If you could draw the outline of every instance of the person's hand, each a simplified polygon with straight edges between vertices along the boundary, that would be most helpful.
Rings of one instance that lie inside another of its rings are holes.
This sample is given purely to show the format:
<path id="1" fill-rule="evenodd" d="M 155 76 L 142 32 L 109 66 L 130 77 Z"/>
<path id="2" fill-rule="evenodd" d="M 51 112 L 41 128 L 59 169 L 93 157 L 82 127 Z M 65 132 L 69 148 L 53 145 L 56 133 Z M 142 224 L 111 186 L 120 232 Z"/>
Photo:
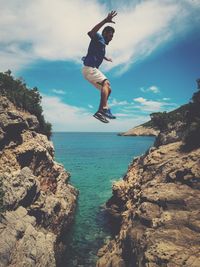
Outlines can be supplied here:
<path id="1" fill-rule="evenodd" d="M 116 11 L 112 11 L 109 13 L 108 14 L 105 20 L 106 22 L 115 23 L 115 22 L 111 20 L 117 15 L 117 12 Z"/>
<path id="2" fill-rule="evenodd" d="M 106 55 L 104 58 L 106 61 L 113 62 L 111 58 L 107 58 Z"/>
<path id="3" fill-rule="evenodd" d="M 107 61 L 112 62 L 113 62 L 111 58 L 107 58 Z"/>

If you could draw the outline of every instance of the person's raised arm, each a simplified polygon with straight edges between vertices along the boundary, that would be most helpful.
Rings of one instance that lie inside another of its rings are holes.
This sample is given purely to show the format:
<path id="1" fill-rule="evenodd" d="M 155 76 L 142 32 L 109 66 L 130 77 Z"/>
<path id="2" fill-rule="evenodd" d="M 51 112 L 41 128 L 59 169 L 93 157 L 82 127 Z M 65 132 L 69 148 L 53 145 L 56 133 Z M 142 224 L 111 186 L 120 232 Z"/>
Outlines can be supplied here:
<path id="1" fill-rule="evenodd" d="M 115 11 L 110 11 L 112 12 L 108 13 L 107 17 L 95 26 L 92 30 L 88 32 L 88 34 L 90 38 L 94 37 L 94 36 L 102 26 L 106 23 L 115 23 L 115 22 L 111 20 L 117 15 L 117 12 Z"/>

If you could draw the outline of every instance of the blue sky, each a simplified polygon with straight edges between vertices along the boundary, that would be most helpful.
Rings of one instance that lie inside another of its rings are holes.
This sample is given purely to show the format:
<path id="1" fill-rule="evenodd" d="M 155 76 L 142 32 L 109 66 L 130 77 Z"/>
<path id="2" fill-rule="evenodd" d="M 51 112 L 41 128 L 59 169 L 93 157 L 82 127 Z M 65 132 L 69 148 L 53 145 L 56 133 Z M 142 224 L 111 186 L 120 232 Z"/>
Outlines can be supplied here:
<path id="1" fill-rule="evenodd" d="M 199 50 L 200 46 L 200 0 L 194 0 L 147 0 L 124 1 L 118 0 L 102 1 L 80 0 L 42 0 L 28 1 L 22 0 L 8 1 L 0 0 L 1 5 L 0 16 L 0 71 L 11 69 L 15 77 L 23 77 L 29 87 L 37 86 L 43 97 L 42 105 L 46 119 L 52 123 L 54 131 L 125 131 L 148 120 L 151 113 L 161 111 L 170 111 L 189 101 L 192 95 L 196 90 L 196 79 L 200 77 L 200 70 L 199 66 L 200 58 Z M 88 31 L 105 17 L 111 9 L 117 10 L 118 14 L 113 21 L 117 22 L 113 25 L 116 30 L 114 38 L 107 48 L 107 55 L 113 59 L 113 63 L 107 62 L 102 63 L 101 69 L 111 82 L 112 92 L 109 103 L 111 108 L 117 119 L 107 124 L 103 124 L 92 117 L 99 105 L 99 91 L 93 87 L 82 77 L 81 70 L 82 66 L 81 57 L 86 54 L 89 42 Z"/>

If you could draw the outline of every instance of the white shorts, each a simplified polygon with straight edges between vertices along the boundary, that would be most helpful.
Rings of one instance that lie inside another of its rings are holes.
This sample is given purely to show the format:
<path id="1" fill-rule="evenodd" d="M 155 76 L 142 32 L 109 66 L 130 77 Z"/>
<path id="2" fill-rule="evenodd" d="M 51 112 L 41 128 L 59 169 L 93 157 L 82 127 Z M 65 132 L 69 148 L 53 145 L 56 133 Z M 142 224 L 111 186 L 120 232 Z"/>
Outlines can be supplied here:
<path id="1" fill-rule="evenodd" d="M 103 82 L 108 79 L 107 78 L 99 69 L 93 67 L 85 66 L 84 66 L 82 70 L 83 75 L 86 80 L 87 80 L 96 87 L 96 88 L 101 90 L 103 85 Z"/>

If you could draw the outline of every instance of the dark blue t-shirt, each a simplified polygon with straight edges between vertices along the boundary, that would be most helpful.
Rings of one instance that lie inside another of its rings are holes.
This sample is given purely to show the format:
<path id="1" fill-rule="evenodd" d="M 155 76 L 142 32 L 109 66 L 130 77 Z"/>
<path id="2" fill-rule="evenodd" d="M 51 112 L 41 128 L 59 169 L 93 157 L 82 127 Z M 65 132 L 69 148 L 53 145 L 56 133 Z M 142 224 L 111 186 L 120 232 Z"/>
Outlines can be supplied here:
<path id="1" fill-rule="evenodd" d="M 84 65 L 87 66 L 94 67 L 98 68 L 101 64 L 104 58 L 105 54 L 105 47 L 106 45 L 104 37 L 99 33 L 96 33 L 92 38 L 90 42 L 87 55 L 83 59 Z"/>

